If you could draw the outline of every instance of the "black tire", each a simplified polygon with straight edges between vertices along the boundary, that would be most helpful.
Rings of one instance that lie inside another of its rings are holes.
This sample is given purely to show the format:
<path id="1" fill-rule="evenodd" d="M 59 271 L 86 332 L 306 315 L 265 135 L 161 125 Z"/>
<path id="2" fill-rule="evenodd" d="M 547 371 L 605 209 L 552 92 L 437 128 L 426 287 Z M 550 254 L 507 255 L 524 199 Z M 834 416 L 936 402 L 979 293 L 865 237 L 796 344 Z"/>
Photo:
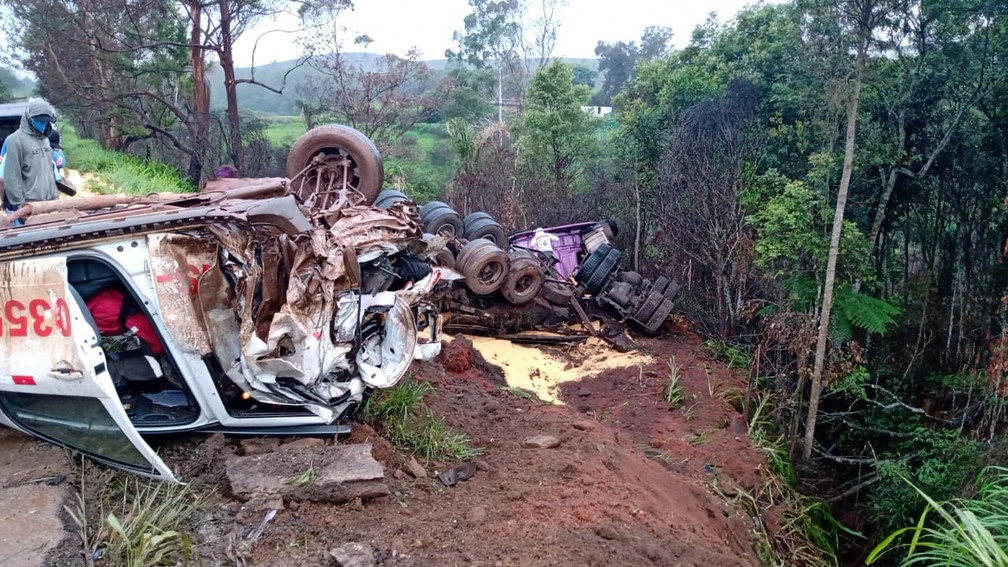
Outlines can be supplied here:
<path id="1" fill-rule="evenodd" d="M 603 288 L 606 281 L 616 268 L 620 259 L 621 255 L 620 251 L 616 249 L 611 249 L 602 262 L 596 269 L 589 280 L 586 284 L 586 291 L 593 295 L 599 293 Z"/>
<path id="2" fill-rule="evenodd" d="M 470 221 L 463 220 L 464 228 L 464 238 L 468 240 L 475 240 L 481 238 L 489 240 L 499 247 L 503 248 L 506 244 L 506 235 L 502 227 L 487 214 L 487 218 L 480 218 Z"/>
<path id="3" fill-rule="evenodd" d="M 592 275 L 613 248 L 607 243 L 603 243 L 596 248 L 582 263 L 575 275 L 575 280 L 580 283 L 585 284 L 590 280 Z"/>
<path id="4" fill-rule="evenodd" d="M 651 318 L 655 311 L 664 299 L 664 296 L 659 292 L 655 291 L 651 291 L 643 303 L 634 315 L 633 319 L 642 325 Z"/>
<path id="5" fill-rule="evenodd" d="M 557 282 L 547 281 L 543 285 L 540 291 L 540 295 L 552 304 L 563 306 L 567 306 L 575 295 L 573 289 L 569 286 Z"/>
<path id="6" fill-rule="evenodd" d="M 663 296 L 667 299 L 674 300 L 678 294 L 681 288 L 680 284 L 675 281 L 670 281 L 670 282 L 663 292 Z"/>
<path id="7" fill-rule="evenodd" d="M 539 293 L 545 281 L 545 275 L 543 267 L 535 257 L 523 252 L 516 253 L 512 252 L 509 256 L 510 260 L 510 269 L 499 291 L 506 300 L 515 305 L 523 305 L 533 300 Z"/>
<path id="8" fill-rule="evenodd" d="M 379 193 L 374 202 L 373 206 L 383 210 L 387 209 L 396 203 L 409 200 L 409 197 L 397 190 L 385 189 Z"/>
<path id="9" fill-rule="evenodd" d="M 464 276 L 467 287 L 478 295 L 489 295 L 500 288 L 508 274 L 509 268 L 509 260 L 506 253 L 488 240 L 479 239 L 467 243 L 460 252 L 456 260 L 458 271 Z"/>
<path id="10" fill-rule="evenodd" d="M 668 278 L 664 276 L 659 276 L 654 282 L 652 286 L 652 290 L 664 294 L 664 292 L 670 282 Z"/>
<path id="11" fill-rule="evenodd" d="M 443 206 L 430 210 L 426 216 L 422 216 L 423 220 L 423 231 L 429 233 L 444 236 L 457 237 L 463 234 L 463 226 L 461 217 L 452 209 L 446 205 Z"/>
<path id="12" fill-rule="evenodd" d="M 653 334 L 658 330 L 672 312 L 674 303 L 671 299 L 664 298 L 656 308 L 648 319 L 641 324 L 648 333 Z"/>
<path id="13" fill-rule="evenodd" d="M 420 207 L 420 213 L 422 218 L 426 218 L 430 211 L 432 211 L 437 208 L 444 207 L 451 208 L 448 204 L 440 201 L 432 201 L 425 204 Z"/>
<path id="14" fill-rule="evenodd" d="M 343 175 L 342 163 L 344 158 L 349 159 L 351 175 L 346 181 L 363 196 L 363 202 L 354 204 L 372 204 L 382 187 L 384 174 L 381 156 L 373 142 L 356 129 L 344 125 L 333 124 L 315 127 L 297 139 L 289 151 L 286 167 L 286 176 L 292 180 L 290 190 L 304 205 L 322 211 L 335 204 L 339 196 L 334 193 L 315 196 L 316 185 L 320 180 L 324 184 L 330 182 L 339 183 Z M 317 156 L 324 156 L 321 163 L 307 170 Z"/>
<path id="15" fill-rule="evenodd" d="M 477 211 L 479 212 L 474 212 L 466 216 L 463 220 L 464 225 L 468 229 L 469 225 L 476 221 L 480 219 L 489 219 L 494 222 L 496 220 L 488 213 L 481 211 Z"/>

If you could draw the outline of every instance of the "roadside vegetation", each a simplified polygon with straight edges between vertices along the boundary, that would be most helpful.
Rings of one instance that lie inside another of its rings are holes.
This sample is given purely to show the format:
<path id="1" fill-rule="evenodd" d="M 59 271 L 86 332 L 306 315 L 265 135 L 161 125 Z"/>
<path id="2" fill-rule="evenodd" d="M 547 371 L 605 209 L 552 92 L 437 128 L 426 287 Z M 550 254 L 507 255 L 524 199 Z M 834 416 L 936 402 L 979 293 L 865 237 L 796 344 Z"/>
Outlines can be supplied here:
<path id="1" fill-rule="evenodd" d="M 781 486 L 752 500 L 775 502 L 786 492 L 792 513 L 846 518 L 849 529 L 806 540 L 827 542 L 840 562 L 863 559 L 886 535 L 916 522 L 930 505 L 922 530 L 937 529 L 945 517 L 925 497 L 961 507 L 969 496 L 987 503 L 995 492 L 971 492 L 983 467 L 1008 465 L 1008 319 L 1004 262 L 1008 166 L 1008 14 L 998 2 L 847 0 L 826 3 L 799 0 L 749 6 L 729 20 L 710 19 L 696 28 L 682 48 L 674 48 L 668 28 L 648 27 L 639 38 L 597 43 L 595 67 L 555 60 L 548 46 L 518 40 L 557 31 L 537 10 L 558 4 L 469 0 L 474 12 L 460 24 L 447 68 L 434 70 L 415 53 L 386 57 L 345 52 L 339 26 L 348 2 L 306 6 L 303 24 L 313 37 L 311 74 L 287 88 L 268 116 L 240 107 L 234 80 L 224 85 L 226 108 L 212 111 L 204 92 L 203 55 L 237 38 L 204 37 L 204 46 L 173 40 L 191 33 L 185 5 L 159 0 L 134 9 L 87 14 L 40 0 L 0 0 L 11 11 L 4 30 L 46 93 L 85 140 L 67 139 L 69 166 L 98 173 L 106 186 L 137 193 L 194 188 L 224 162 L 249 175 L 281 175 L 286 147 L 297 133 L 328 122 L 348 123 L 375 141 L 386 161 L 386 183 L 422 202 L 443 199 L 463 214 L 486 210 L 508 231 L 607 217 L 616 221 L 627 268 L 675 277 L 683 287 L 676 313 L 705 341 L 710 354 L 752 375 L 740 406 L 771 465 Z M 427 391 L 415 382 L 390 397 L 377 397 L 368 419 L 390 419 L 388 434 L 422 456 L 465 454 L 467 443 L 452 438 L 420 404 Z M 663 400 L 690 421 L 697 401 L 680 398 L 672 366 Z M 272 13 L 235 2 L 243 27 L 208 22 L 206 30 L 247 29 Z M 53 59 L 79 61 L 79 71 L 94 80 L 79 84 L 62 77 Z M 135 156 L 157 156 L 170 166 L 103 155 L 95 144 Z M 603 119 L 583 111 L 587 104 L 613 111 Z M 116 49 L 79 52 L 78 45 L 115 45 Z M 369 37 L 361 34 L 355 48 L 367 52 Z M 708 395 L 721 395 L 720 385 L 708 380 Z"/>
<path id="2" fill-rule="evenodd" d="M 186 485 L 167 483 L 139 478 L 131 474 L 89 464 L 82 458 L 78 476 L 79 484 L 73 505 L 64 506 L 81 539 L 86 565 L 108 565 L 114 567 L 156 567 L 186 564 L 195 556 L 189 531 L 193 529 L 192 520 L 203 500 Z"/>
<path id="3" fill-rule="evenodd" d="M 442 461 L 469 460 L 481 454 L 482 450 L 472 445 L 468 435 L 452 431 L 426 404 L 425 397 L 438 395 L 433 386 L 410 375 L 394 388 L 376 392 L 365 408 L 364 420 L 382 433 L 398 449 L 427 461 Z"/>
<path id="4" fill-rule="evenodd" d="M 884 557 L 891 560 L 895 555 L 900 566 L 924 564 L 957 567 L 989 566 L 994 567 L 1008 565 L 1008 469 L 1001 467 L 989 467 L 978 477 L 975 497 L 967 499 L 959 498 L 939 503 L 908 481 L 906 482 L 928 503 L 916 524 L 898 529 L 881 542 L 868 557 L 867 564 L 874 564 Z"/>
<path id="5" fill-rule="evenodd" d="M 90 174 L 91 178 L 90 185 L 99 193 L 121 193 L 144 195 L 161 192 L 179 193 L 192 192 L 196 188 L 181 178 L 179 171 L 166 164 L 148 160 L 144 160 L 119 152 L 104 149 L 94 140 L 79 138 L 73 128 L 61 127 L 62 144 L 68 157 L 68 168 L 77 170 L 83 175 Z"/>

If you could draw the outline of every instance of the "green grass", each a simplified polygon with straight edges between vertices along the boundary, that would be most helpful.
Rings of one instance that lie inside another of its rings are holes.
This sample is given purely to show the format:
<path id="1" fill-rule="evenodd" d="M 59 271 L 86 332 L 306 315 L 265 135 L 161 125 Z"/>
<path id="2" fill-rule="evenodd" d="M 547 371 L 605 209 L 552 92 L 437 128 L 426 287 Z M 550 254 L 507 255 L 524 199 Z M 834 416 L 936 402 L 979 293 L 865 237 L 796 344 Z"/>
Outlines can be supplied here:
<path id="1" fill-rule="evenodd" d="M 105 517 L 111 535 L 106 555 L 108 561 L 130 567 L 170 566 L 187 563 L 192 553 L 190 537 L 181 531 L 183 525 L 190 520 L 197 508 L 197 499 L 192 495 L 188 486 L 154 481 L 142 481 L 132 477 L 123 484 L 121 504 Z"/>
<path id="2" fill-rule="evenodd" d="M 266 138 L 271 145 L 279 147 L 288 146 L 292 145 L 296 139 L 307 131 L 305 123 L 300 116 L 264 116 L 260 115 L 259 118 L 267 123 L 266 134 Z"/>
<path id="3" fill-rule="evenodd" d="M 365 420 L 384 433 L 397 448 L 419 456 L 427 461 L 438 460 L 469 460 L 482 453 L 481 449 L 473 447 L 467 434 L 451 431 L 441 418 L 434 415 L 423 399 L 428 395 L 435 395 L 436 391 L 429 383 L 416 380 L 411 376 L 395 387 L 376 394 L 369 402 L 365 409 Z"/>
<path id="4" fill-rule="evenodd" d="M 96 141 L 78 138 L 72 128 L 65 127 L 61 130 L 63 145 L 67 155 L 67 167 L 79 171 L 83 174 L 90 173 L 98 177 L 96 191 L 100 193 L 110 193 L 123 192 L 128 194 L 143 195 L 159 192 L 182 193 L 195 191 L 194 187 L 181 178 L 179 171 L 167 165 L 145 160 L 102 148 Z"/>
<path id="5" fill-rule="evenodd" d="M 907 554 L 900 560 L 899 565 L 942 565 L 950 567 L 971 567 L 975 566 L 998 567 L 1008 566 L 1008 468 L 990 467 L 981 474 L 978 493 L 974 499 L 958 499 L 941 503 L 934 500 L 922 491 L 914 487 L 927 504 L 915 526 L 902 528 L 892 533 L 875 548 L 866 560 L 866 564 L 873 564 L 890 551 L 905 549 Z M 939 517 L 930 522 L 928 515 L 933 511 Z"/>
<path id="6" fill-rule="evenodd" d="M 681 365 L 677 364 L 674 355 L 668 359 L 669 376 L 664 391 L 664 396 L 666 401 L 671 409 L 678 409 L 682 406 L 685 396 L 683 386 L 680 379 Z"/>
<path id="7" fill-rule="evenodd" d="M 748 369 L 751 359 L 751 355 L 744 348 L 732 345 L 726 342 L 711 340 L 706 340 L 704 344 L 705 349 L 716 359 L 725 364 L 731 368 Z"/>

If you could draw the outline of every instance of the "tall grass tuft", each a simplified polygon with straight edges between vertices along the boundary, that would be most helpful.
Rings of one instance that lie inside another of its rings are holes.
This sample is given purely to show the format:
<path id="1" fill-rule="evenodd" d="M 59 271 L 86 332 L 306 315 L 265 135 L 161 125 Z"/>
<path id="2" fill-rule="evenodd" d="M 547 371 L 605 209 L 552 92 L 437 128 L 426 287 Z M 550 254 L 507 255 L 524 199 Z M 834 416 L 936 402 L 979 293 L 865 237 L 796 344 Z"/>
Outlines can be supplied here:
<path id="1" fill-rule="evenodd" d="M 664 391 L 664 396 L 666 401 L 671 409 L 679 409 L 682 405 L 685 399 L 685 395 L 683 385 L 681 381 L 681 374 L 682 366 L 677 363 L 674 356 L 671 356 L 667 363 L 669 370 L 668 379 Z"/>
<path id="2" fill-rule="evenodd" d="M 906 549 L 906 554 L 898 565 L 941 565 L 951 567 L 1008 567 L 1008 468 L 989 467 L 980 475 L 978 495 L 972 499 L 957 499 L 946 502 L 937 502 L 915 486 L 914 487 L 926 502 L 926 506 L 915 526 L 902 528 L 892 533 L 875 548 L 866 560 L 866 564 L 872 564 L 891 551 Z M 939 516 L 932 521 L 928 518 L 932 511 Z M 909 535 L 909 541 L 903 541 Z"/>
<path id="3" fill-rule="evenodd" d="M 419 381 L 410 376 L 394 388 L 382 391 L 370 400 L 365 408 L 365 420 L 384 433 L 396 447 L 413 453 L 428 461 L 449 459 L 468 460 L 481 454 L 481 449 L 473 447 L 467 434 L 452 432 L 441 419 L 434 415 L 424 401 L 425 395 L 437 393 L 428 382 Z"/>
<path id="4" fill-rule="evenodd" d="M 122 501 L 115 511 L 109 513 L 105 519 L 111 535 L 107 551 L 109 561 L 118 562 L 127 567 L 153 567 L 186 564 L 192 553 L 192 545 L 189 536 L 182 531 L 185 524 L 196 511 L 197 500 L 187 486 L 153 481 L 142 482 L 135 478 L 126 480 L 123 487 Z"/>
<path id="5" fill-rule="evenodd" d="M 97 193 L 123 193 L 141 195 L 160 192 L 183 193 L 195 191 L 194 187 L 182 179 L 179 171 L 167 165 L 104 149 L 96 141 L 78 138 L 71 128 L 65 127 L 60 131 L 63 135 L 62 142 L 67 154 L 67 167 L 81 172 L 94 174 L 98 179 Z"/>

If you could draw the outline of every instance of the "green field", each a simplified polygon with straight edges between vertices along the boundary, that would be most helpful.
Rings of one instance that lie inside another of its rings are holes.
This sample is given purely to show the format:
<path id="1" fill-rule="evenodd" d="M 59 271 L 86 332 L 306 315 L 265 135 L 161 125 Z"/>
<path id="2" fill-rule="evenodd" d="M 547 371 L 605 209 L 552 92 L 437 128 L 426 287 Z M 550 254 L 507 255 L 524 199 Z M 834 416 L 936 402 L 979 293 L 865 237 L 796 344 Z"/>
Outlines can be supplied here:
<path id="1" fill-rule="evenodd" d="M 260 116 L 259 118 L 267 123 L 266 136 L 271 145 L 279 147 L 290 146 L 298 137 L 306 132 L 305 124 L 300 116 Z"/>

